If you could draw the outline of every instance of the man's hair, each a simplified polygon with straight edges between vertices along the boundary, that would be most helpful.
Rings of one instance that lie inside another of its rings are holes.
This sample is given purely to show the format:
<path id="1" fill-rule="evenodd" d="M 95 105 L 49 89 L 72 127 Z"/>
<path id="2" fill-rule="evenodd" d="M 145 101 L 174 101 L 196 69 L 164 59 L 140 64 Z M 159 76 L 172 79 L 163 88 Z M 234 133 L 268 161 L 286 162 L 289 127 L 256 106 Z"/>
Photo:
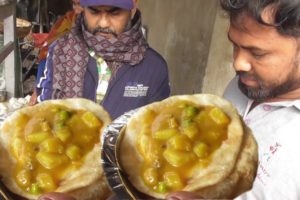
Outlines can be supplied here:
<path id="1" fill-rule="evenodd" d="M 280 34 L 296 37 L 300 37 L 300 0 L 220 0 L 222 8 L 228 13 L 231 19 L 233 19 L 243 13 L 246 13 L 256 19 L 259 23 L 270 26 L 274 26 Z M 266 22 L 262 19 L 262 13 L 267 6 L 274 6 L 275 10 L 274 11 L 274 23 L 271 24 Z"/>

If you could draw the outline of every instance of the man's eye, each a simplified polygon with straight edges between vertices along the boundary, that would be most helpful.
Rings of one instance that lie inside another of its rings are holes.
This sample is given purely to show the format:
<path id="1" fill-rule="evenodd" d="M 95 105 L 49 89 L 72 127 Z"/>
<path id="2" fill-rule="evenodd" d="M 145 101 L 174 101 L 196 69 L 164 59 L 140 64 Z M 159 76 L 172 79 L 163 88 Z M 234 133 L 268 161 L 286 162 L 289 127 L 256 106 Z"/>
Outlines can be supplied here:
<path id="1" fill-rule="evenodd" d="M 90 13 L 94 15 L 96 15 L 100 12 L 95 10 L 94 10 L 90 10 Z"/>
<path id="2" fill-rule="evenodd" d="M 116 16 L 120 14 L 120 11 L 113 11 L 109 13 L 113 16 Z"/>
<path id="3" fill-rule="evenodd" d="M 94 15 L 98 15 L 97 14 L 101 12 L 99 11 L 98 10 L 93 8 L 94 7 L 88 7 L 88 12 Z"/>
<path id="4" fill-rule="evenodd" d="M 268 54 L 264 52 L 251 52 L 252 56 L 258 59 L 263 57 Z"/>

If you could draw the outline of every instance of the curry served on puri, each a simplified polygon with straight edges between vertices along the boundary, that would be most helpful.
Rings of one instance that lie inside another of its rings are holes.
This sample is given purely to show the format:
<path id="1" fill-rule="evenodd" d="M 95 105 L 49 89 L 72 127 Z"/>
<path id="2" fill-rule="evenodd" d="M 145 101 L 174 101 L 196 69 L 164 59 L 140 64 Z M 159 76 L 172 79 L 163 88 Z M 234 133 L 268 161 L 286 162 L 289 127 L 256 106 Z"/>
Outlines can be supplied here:
<path id="1" fill-rule="evenodd" d="M 177 102 L 171 104 L 159 113 L 149 110 L 146 117 L 148 121 L 142 122 L 146 124 L 152 124 L 152 126 L 144 125 L 143 131 L 137 140 L 137 147 L 144 159 L 144 165 L 141 171 L 141 175 L 145 184 L 155 191 L 161 193 L 180 190 L 186 185 L 188 179 L 193 174 L 193 170 L 197 170 L 208 165 L 210 161 L 210 155 L 221 145 L 222 141 L 226 139 L 227 135 L 227 127 L 230 121 L 229 117 L 219 108 L 212 106 L 200 107 L 195 105 L 191 102 Z"/>
<path id="2" fill-rule="evenodd" d="M 19 112 L 17 117 L 15 117 L 13 125 L 11 123 L 5 124 L 1 134 L 10 133 L 8 145 L 7 145 L 9 153 L 13 156 L 14 163 L 11 174 L 14 181 L 21 190 L 21 194 L 28 194 L 34 196 L 53 191 L 63 191 L 62 186 L 63 182 L 70 177 L 77 173 L 84 183 L 87 179 L 91 179 L 87 182 L 94 182 L 93 178 L 81 177 L 85 173 L 92 173 L 93 168 L 88 169 L 87 162 L 96 162 L 94 165 L 101 164 L 95 161 L 87 160 L 88 159 L 93 159 L 92 152 L 97 153 L 100 158 L 99 147 L 101 129 L 109 122 L 109 116 L 105 113 L 103 119 L 92 110 L 80 105 L 76 108 L 57 103 L 48 103 L 36 108 L 34 112 Z M 93 108 L 93 103 L 80 99 L 84 104 L 91 104 Z M 78 173 L 82 168 L 86 168 L 84 172 Z M 76 99 L 68 101 L 69 104 L 72 101 L 76 103 Z M 98 177 L 97 173 L 92 176 Z M 99 169 L 102 166 L 98 165 Z M 82 186 L 81 183 L 76 183 Z"/>
<path id="3" fill-rule="evenodd" d="M 128 176 L 129 181 L 140 191 L 151 196 L 159 198 L 164 198 L 168 193 L 178 191 L 193 191 L 206 198 L 229 198 L 249 189 L 252 185 L 255 175 L 257 164 L 257 147 L 254 139 L 251 135 L 251 131 L 244 126 L 236 111 L 230 103 L 219 97 L 212 95 L 183 95 L 171 97 L 165 100 L 143 107 L 136 112 L 129 121 L 120 144 L 120 164 Z M 235 185 L 242 176 L 246 179 L 240 183 L 247 182 L 240 188 L 229 184 Z M 245 165 L 249 165 L 249 167 L 244 168 Z"/>
<path id="4" fill-rule="evenodd" d="M 15 181 L 24 191 L 28 191 L 33 194 L 38 194 L 55 190 L 61 178 L 66 173 L 75 169 L 82 164 L 82 159 L 93 147 L 93 145 L 99 142 L 99 130 L 101 127 L 101 122 L 92 112 L 80 110 L 72 111 L 64 107 L 55 105 L 51 105 L 48 107 L 42 108 L 40 113 L 30 116 L 25 113 L 20 116 L 21 120 L 16 123 L 13 131 L 14 133 L 11 144 L 11 150 L 17 161 L 17 165 L 15 169 Z"/>

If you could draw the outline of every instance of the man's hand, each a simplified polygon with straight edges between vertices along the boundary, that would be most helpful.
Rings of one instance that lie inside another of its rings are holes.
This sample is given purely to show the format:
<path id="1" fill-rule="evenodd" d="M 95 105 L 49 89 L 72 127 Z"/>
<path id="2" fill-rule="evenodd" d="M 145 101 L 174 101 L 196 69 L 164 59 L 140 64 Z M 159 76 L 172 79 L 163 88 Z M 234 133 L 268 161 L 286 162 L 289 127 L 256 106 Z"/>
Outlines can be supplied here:
<path id="1" fill-rule="evenodd" d="M 40 196 L 38 200 L 74 200 L 76 199 L 71 196 L 64 193 L 50 192 L 52 193 L 43 194 L 45 195 Z"/>
<path id="2" fill-rule="evenodd" d="M 174 193 L 170 193 L 167 197 L 166 200 L 193 200 L 204 199 L 198 195 L 194 194 L 196 193 L 188 192 L 172 192 Z"/>
<path id="3" fill-rule="evenodd" d="M 35 88 L 33 91 L 33 93 L 30 98 L 29 103 L 30 106 L 32 106 L 38 103 L 37 100 L 37 93 Z"/>

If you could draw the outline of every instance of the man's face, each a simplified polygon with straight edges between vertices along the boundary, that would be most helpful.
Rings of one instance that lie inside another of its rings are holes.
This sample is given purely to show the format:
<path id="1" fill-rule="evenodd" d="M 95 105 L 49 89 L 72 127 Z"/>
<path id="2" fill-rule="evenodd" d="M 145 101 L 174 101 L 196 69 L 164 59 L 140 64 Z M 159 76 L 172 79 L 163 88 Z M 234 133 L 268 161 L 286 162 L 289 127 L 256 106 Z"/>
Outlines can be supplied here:
<path id="1" fill-rule="evenodd" d="M 286 94 L 300 87 L 300 64 L 299 42 L 296 38 L 280 35 L 275 28 L 259 24 L 252 18 L 246 15 L 242 15 L 237 21 L 231 21 L 230 28 L 228 34 L 229 40 L 233 43 L 234 51 L 233 53 L 234 57 L 234 67 L 239 77 L 239 86 L 242 92 L 250 98 L 258 101 L 262 101 L 273 98 L 284 98 Z"/>
<path id="2" fill-rule="evenodd" d="M 120 33 L 124 32 L 130 25 L 131 17 L 131 11 L 115 7 L 107 6 L 95 6 L 91 7 L 85 7 L 84 10 L 85 23 L 88 30 L 90 32 L 95 35 L 101 35 L 108 39 L 113 37 L 117 37 Z"/>

